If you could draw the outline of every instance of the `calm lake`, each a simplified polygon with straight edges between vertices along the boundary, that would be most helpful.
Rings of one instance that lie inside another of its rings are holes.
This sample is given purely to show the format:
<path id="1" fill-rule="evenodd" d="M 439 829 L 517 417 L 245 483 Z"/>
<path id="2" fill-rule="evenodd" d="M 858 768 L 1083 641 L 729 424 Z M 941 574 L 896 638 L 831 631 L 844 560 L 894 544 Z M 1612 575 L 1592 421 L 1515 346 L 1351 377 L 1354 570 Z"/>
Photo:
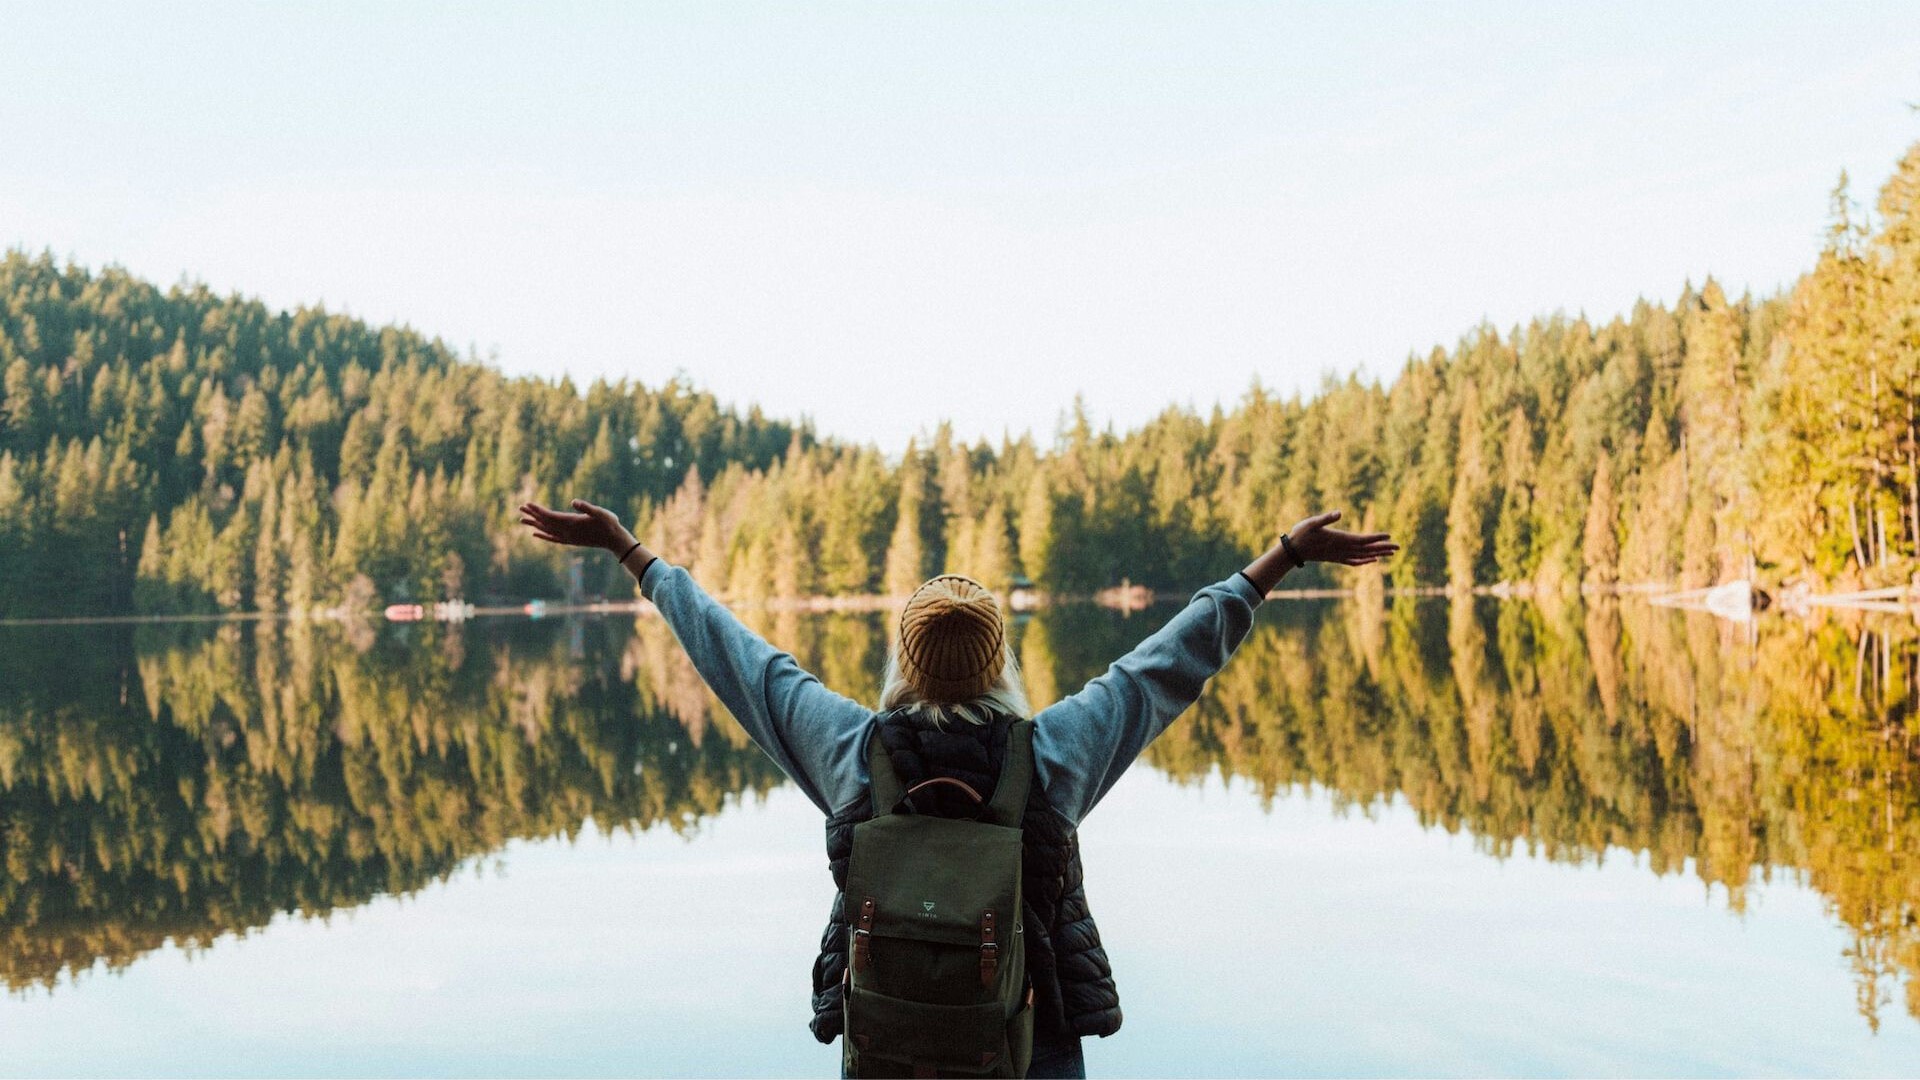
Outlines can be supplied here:
<path id="1" fill-rule="evenodd" d="M 1095 811 L 1082 829 L 1090 899 L 1112 957 L 1127 1017 L 1118 1036 L 1086 1043 L 1094 1075 L 1377 1074 L 1916 1074 L 1920 1066 L 1920 736 L 1914 714 L 1920 655 L 1913 622 L 1884 617 L 1738 625 L 1627 600 L 1567 604 L 1404 598 L 1269 603 L 1229 669 Z M 808 973 L 831 896 L 820 818 L 707 694 L 658 618 L 484 619 L 461 626 L 227 624 L 0 628 L 0 1074 L 542 1074 L 837 1075 L 837 1054 L 808 1035 Z M 1173 612 L 1064 607 L 1021 621 L 1018 645 L 1037 707 L 1075 689 Z M 886 643 L 884 616 L 768 614 L 758 624 L 838 690 L 872 701 Z"/>

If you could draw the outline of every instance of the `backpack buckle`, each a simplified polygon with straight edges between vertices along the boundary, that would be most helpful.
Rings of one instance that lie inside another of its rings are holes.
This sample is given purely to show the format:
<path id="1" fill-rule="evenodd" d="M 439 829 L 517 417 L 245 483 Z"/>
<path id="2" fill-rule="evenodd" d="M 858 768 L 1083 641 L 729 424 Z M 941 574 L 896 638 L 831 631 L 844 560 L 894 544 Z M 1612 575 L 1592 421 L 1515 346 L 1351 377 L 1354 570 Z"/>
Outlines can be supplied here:
<path id="1" fill-rule="evenodd" d="M 991 987 L 996 980 L 998 969 L 999 944 L 996 939 L 994 913 L 989 911 L 983 915 L 981 924 L 980 965 L 980 978 L 983 987 Z"/>
<path id="2" fill-rule="evenodd" d="M 863 898 L 857 925 L 853 932 L 852 945 L 852 967 L 864 970 L 871 965 L 871 948 L 870 941 L 876 906 L 873 897 Z"/>

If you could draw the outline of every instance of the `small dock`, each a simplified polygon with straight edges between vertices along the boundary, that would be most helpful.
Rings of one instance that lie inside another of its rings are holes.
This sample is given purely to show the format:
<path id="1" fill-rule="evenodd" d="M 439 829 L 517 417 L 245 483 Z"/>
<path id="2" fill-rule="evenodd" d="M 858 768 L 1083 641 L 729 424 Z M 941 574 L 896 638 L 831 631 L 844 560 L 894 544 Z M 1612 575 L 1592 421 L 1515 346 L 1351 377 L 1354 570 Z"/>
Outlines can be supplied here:
<path id="1" fill-rule="evenodd" d="M 1769 604 L 1768 594 L 1754 588 L 1750 581 L 1737 580 L 1710 587 L 1687 590 L 1650 597 L 1650 603 L 1657 606 L 1706 611 L 1725 619 L 1738 622 L 1749 622 L 1756 612 Z"/>
<path id="2" fill-rule="evenodd" d="M 1813 608 L 1830 608 L 1879 612 L 1897 614 L 1913 614 L 1920 610 L 1920 591 L 1910 584 L 1857 591 L 1820 595 L 1790 595 L 1783 597 L 1783 606 L 1791 610 L 1801 610 Z"/>
<path id="3" fill-rule="evenodd" d="M 1750 621 L 1756 613 L 1771 607 L 1793 614 L 1807 615 L 1818 609 L 1873 612 L 1920 617 L 1920 585 L 1900 585 L 1818 595 L 1800 585 L 1772 594 L 1747 581 L 1738 580 L 1707 588 L 1690 589 L 1650 596 L 1648 601 L 1657 606 L 1706 611 L 1720 617 L 1740 622 Z"/>

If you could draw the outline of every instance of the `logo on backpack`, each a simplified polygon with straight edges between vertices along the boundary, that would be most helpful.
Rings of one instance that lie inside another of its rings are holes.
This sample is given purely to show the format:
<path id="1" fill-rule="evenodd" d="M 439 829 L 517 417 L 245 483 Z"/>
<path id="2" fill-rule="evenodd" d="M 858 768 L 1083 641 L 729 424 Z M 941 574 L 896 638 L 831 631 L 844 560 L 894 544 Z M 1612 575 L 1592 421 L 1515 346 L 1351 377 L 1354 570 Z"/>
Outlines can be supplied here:
<path id="1" fill-rule="evenodd" d="M 922 901 L 923 912 L 929 914 L 931 913 L 935 906 L 935 901 Z"/>

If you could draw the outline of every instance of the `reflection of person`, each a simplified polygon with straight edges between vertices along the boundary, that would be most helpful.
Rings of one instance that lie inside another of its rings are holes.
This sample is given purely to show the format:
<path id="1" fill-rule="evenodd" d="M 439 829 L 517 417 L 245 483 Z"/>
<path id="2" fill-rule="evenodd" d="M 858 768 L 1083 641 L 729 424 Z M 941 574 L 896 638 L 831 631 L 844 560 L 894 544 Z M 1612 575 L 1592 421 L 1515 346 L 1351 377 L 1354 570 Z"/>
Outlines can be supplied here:
<path id="1" fill-rule="evenodd" d="M 876 711 L 834 692 L 739 621 L 680 568 L 656 557 L 606 509 L 576 500 L 568 513 L 529 503 L 520 508 L 522 520 L 541 541 L 606 549 L 617 556 L 665 619 L 710 687 L 750 735 L 827 817 L 829 861 L 837 885 L 843 887 L 853 825 L 872 816 L 867 760 L 868 739 L 878 736 L 905 784 L 943 775 L 992 791 L 1007 744 L 1008 725 L 1031 714 L 998 602 L 971 579 L 949 574 L 929 580 L 906 602 Z M 1339 513 L 1307 517 L 1242 571 L 1197 592 L 1184 610 L 1078 692 L 1032 717 L 1035 785 L 1023 822 L 1024 925 L 1045 927 L 1047 933 L 1025 935 L 1036 1016 L 1031 1076 L 1084 1076 L 1079 1038 L 1114 1033 L 1122 1015 L 1109 963 L 1086 904 L 1075 829 L 1147 745 L 1196 699 L 1250 629 L 1254 608 L 1290 569 L 1314 560 L 1357 566 L 1383 559 L 1397 549 L 1384 533 L 1356 534 L 1331 528 Z M 838 895 L 814 970 L 813 1032 L 824 1043 L 839 1035 L 848 928 Z M 934 802 L 926 812 L 953 814 L 965 807 Z M 938 798 L 964 799 L 941 784 Z"/>

